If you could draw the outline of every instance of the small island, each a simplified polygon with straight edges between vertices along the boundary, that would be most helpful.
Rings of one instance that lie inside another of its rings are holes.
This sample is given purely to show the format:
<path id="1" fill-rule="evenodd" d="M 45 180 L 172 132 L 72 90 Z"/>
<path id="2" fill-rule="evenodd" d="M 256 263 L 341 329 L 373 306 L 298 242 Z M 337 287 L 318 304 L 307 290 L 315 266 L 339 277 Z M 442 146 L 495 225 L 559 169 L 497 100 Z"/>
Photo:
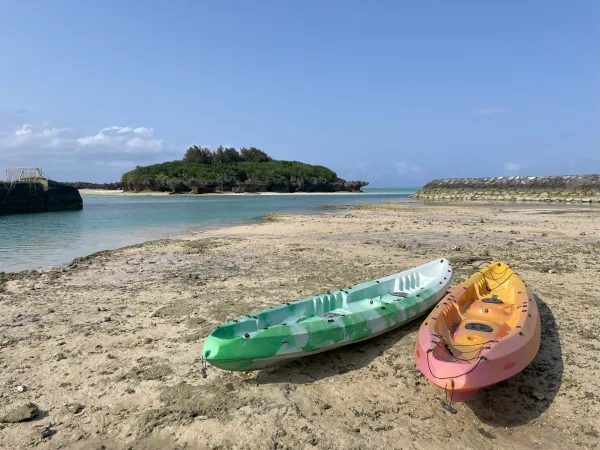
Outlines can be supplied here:
<path id="1" fill-rule="evenodd" d="M 183 159 L 143 167 L 139 166 L 123 175 L 120 184 L 114 183 L 115 187 L 131 192 L 149 191 L 198 194 L 221 192 L 246 193 L 269 192 L 287 193 L 300 192 L 357 192 L 369 183 L 362 181 L 347 181 L 339 178 L 335 172 L 323 166 L 306 164 L 296 161 L 275 160 L 258 148 L 253 147 L 237 149 L 230 147 L 219 146 L 214 152 L 205 147 L 194 146 L 188 148 Z"/>

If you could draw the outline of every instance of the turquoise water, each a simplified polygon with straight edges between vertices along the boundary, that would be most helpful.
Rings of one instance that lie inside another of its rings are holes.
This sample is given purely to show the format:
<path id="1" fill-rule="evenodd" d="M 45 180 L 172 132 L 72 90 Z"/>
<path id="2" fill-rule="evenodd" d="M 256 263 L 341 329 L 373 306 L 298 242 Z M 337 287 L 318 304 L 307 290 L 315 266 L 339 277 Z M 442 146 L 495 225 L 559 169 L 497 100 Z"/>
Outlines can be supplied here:
<path id="1" fill-rule="evenodd" d="M 315 213 L 333 211 L 332 204 L 377 203 L 383 201 L 406 199 L 415 189 L 365 189 L 363 194 L 301 195 L 199 196 L 84 196 L 84 210 L 17 215 L 0 216 L 0 273 L 67 264 L 74 258 L 102 250 L 111 249 L 159 238 L 178 236 L 203 229 L 258 221 L 263 214 L 276 212 Z"/>
<path id="2" fill-rule="evenodd" d="M 389 195 L 398 194 L 403 194 L 403 193 L 408 195 L 414 193 L 421 188 L 415 187 L 417 188 L 363 188 L 360 190 L 364 193 L 375 194 L 391 194 Z"/>

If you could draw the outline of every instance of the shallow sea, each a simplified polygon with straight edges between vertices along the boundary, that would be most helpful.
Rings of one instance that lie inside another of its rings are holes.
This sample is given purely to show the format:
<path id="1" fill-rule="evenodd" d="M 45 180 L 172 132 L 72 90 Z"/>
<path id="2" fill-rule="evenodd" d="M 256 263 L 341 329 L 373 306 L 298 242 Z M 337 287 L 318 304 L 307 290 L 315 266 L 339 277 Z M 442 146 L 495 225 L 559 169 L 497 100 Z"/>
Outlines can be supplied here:
<path id="1" fill-rule="evenodd" d="M 367 189 L 361 194 L 338 193 L 327 195 L 280 195 L 164 196 L 83 196 L 84 206 L 82 210 L 0 216 L 0 272 L 9 272 L 67 264 L 74 258 L 102 250 L 111 249 L 159 238 L 179 236 L 204 229 L 259 221 L 264 214 L 277 212 L 315 214 L 334 210 L 336 204 L 376 203 L 384 201 L 406 200 L 413 189 Z"/>

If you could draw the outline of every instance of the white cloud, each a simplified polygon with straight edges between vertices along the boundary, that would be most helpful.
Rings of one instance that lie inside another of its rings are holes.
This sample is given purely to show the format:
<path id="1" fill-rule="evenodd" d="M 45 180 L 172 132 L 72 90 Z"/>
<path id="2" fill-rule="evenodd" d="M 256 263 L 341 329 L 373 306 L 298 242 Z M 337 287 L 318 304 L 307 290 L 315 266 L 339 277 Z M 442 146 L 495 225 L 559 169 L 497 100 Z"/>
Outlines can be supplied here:
<path id="1" fill-rule="evenodd" d="M 163 140 L 154 137 L 154 130 L 151 128 L 140 127 L 135 129 L 128 127 L 111 126 L 103 129 L 95 135 L 77 138 L 78 144 L 85 150 L 101 149 L 105 152 L 148 152 L 159 153 L 166 149 Z"/>
<path id="2" fill-rule="evenodd" d="M 489 107 L 487 108 L 483 108 L 476 111 L 476 114 L 483 115 L 487 115 L 501 113 L 508 111 L 504 108 L 496 107 Z"/>
<path id="3" fill-rule="evenodd" d="M 53 126 L 47 123 L 42 124 L 26 123 L 21 125 L 13 125 L 4 129 L 0 125 L 0 160 L 8 166 L 49 166 L 54 168 L 54 173 L 64 179 L 70 179 L 74 168 L 76 174 L 79 168 L 88 168 L 89 164 L 117 168 L 132 168 L 136 165 L 146 165 L 182 157 L 181 149 L 165 144 L 164 140 L 156 136 L 153 128 L 145 127 L 110 126 L 94 134 L 85 134 L 71 128 Z M 69 169 L 56 164 L 62 160 L 74 162 Z M 59 172 L 67 172 L 63 176 Z"/>
<path id="4" fill-rule="evenodd" d="M 152 135 L 153 135 L 154 131 L 154 129 L 152 128 L 138 127 L 133 130 L 135 134 L 147 136 Z"/>
<path id="5" fill-rule="evenodd" d="M 505 163 L 504 165 L 504 169 L 509 172 L 515 172 L 520 170 L 521 168 L 522 167 L 518 164 L 512 163 Z"/>
<path id="6" fill-rule="evenodd" d="M 42 134 L 44 137 L 48 137 L 52 138 L 57 136 L 60 134 L 69 130 L 68 128 L 50 128 L 42 130 Z"/>
<path id="7" fill-rule="evenodd" d="M 399 175 L 413 174 L 417 174 L 421 172 L 421 170 L 420 166 L 414 165 L 412 165 L 408 163 L 402 162 L 398 162 L 396 165 L 396 173 Z"/>
<path id="8" fill-rule="evenodd" d="M 140 127 L 136 128 L 116 126 L 112 126 L 102 129 L 100 133 L 105 132 L 116 132 L 117 134 L 134 133 L 138 135 L 142 135 L 151 136 L 154 132 L 153 128 Z"/>
<path id="9" fill-rule="evenodd" d="M 163 145 L 163 141 L 158 139 L 144 139 L 140 137 L 136 136 L 127 142 L 127 147 L 132 150 L 145 150 L 155 152 L 161 152 Z"/>
<path id="10" fill-rule="evenodd" d="M 0 130 L 0 155 L 17 150 L 24 153 L 34 153 L 42 149 L 51 148 L 57 148 L 58 144 L 65 138 L 68 129 L 64 128 L 56 128 L 45 125 L 24 124 L 16 130 Z"/>
<path id="11" fill-rule="evenodd" d="M 25 135 L 31 133 L 31 129 L 32 125 L 30 124 L 24 124 L 21 129 L 15 130 L 14 134 L 17 136 L 20 136 Z"/>
<path id="12" fill-rule="evenodd" d="M 83 146 L 88 146 L 101 145 L 107 142 L 108 138 L 106 134 L 104 134 L 104 130 L 93 136 L 89 136 L 77 138 L 78 143 Z"/>

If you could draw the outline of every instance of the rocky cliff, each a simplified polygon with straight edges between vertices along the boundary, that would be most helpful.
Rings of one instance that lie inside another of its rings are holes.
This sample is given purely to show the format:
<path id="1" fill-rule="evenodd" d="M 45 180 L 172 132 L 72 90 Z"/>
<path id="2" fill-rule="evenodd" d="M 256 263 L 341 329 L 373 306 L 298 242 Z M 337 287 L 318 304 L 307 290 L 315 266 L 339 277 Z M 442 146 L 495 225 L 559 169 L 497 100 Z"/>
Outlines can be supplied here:
<path id="1" fill-rule="evenodd" d="M 482 178 L 454 178 L 433 180 L 411 196 L 415 198 L 434 200 L 485 201 L 530 201 L 600 203 L 600 175 L 569 175 L 565 176 L 517 176 Z"/>
<path id="2" fill-rule="evenodd" d="M 362 181 L 349 181 L 339 180 L 333 181 L 322 178 L 294 178 L 288 179 L 283 177 L 265 180 L 247 179 L 243 181 L 234 176 L 220 176 L 213 180 L 187 179 L 180 178 L 156 179 L 147 179 L 136 181 L 122 181 L 122 188 L 126 191 L 158 191 L 178 193 L 190 193 L 236 192 L 278 192 L 282 193 L 305 192 L 337 192 L 344 191 L 351 192 L 358 191 L 369 183 Z"/>
<path id="3" fill-rule="evenodd" d="M 4 214 L 27 213 L 49 211 L 70 210 L 82 209 L 83 205 L 82 199 L 77 189 L 51 180 L 42 180 L 38 182 L 0 182 L 0 215 Z"/>

